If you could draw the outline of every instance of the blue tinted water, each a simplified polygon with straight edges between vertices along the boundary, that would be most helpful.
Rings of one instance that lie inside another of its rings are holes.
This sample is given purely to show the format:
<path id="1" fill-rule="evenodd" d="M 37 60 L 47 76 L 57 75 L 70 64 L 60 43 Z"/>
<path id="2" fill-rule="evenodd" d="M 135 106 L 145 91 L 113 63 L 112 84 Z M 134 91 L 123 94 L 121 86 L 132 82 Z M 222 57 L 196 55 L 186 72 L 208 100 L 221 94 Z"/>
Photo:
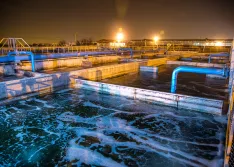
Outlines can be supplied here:
<path id="1" fill-rule="evenodd" d="M 94 92 L 72 89 L 68 89 L 40 97 L 36 97 L 25 100 L 18 101 L 13 104 L 0 107 L 0 166 L 85 166 L 89 165 L 94 166 L 105 166 L 110 167 L 127 166 L 160 166 L 158 167 L 167 166 L 177 167 L 184 166 L 222 166 L 225 136 L 226 120 L 226 116 L 215 116 L 207 114 L 183 110 L 179 111 L 173 108 L 165 107 L 119 97 L 106 95 L 101 95 Z"/>

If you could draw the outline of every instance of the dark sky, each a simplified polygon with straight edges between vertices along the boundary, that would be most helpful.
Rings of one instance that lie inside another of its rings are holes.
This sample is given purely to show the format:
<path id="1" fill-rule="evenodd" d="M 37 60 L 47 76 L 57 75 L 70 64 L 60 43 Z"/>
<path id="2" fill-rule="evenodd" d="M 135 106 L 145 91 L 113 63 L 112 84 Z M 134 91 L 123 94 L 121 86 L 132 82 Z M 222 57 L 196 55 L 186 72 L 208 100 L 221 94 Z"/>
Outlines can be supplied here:
<path id="1" fill-rule="evenodd" d="M 112 39 L 120 26 L 122 27 L 127 39 L 134 39 L 151 38 L 161 30 L 165 31 L 163 38 L 234 38 L 234 4 L 233 0 L 1 0 L 0 9 L 0 38 L 5 37 L 21 37 L 30 42 L 56 42 L 61 39 L 68 41 L 74 40 L 74 35 L 77 31 L 77 39 L 86 38 L 98 39 L 105 38 Z"/>

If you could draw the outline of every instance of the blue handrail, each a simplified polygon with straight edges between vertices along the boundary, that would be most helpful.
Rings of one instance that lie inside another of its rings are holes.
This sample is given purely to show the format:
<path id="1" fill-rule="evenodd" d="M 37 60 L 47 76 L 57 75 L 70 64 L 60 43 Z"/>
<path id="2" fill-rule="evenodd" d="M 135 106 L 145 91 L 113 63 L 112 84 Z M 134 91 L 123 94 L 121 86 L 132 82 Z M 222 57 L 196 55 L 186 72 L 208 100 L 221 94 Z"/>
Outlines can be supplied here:
<path id="1" fill-rule="evenodd" d="M 172 74 L 171 89 L 171 93 L 175 93 L 177 88 L 177 79 L 178 73 L 183 72 L 190 73 L 207 74 L 217 75 L 227 77 L 228 75 L 228 70 L 225 66 L 223 69 L 211 68 L 203 68 L 195 67 L 185 66 L 182 66 L 175 68 Z"/>
<path id="2" fill-rule="evenodd" d="M 209 59 L 208 63 L 212 62 L 211 61 L 211 58 L 214 57 L 229 57 L 229 53 L 224 53 L 226 52 L 222 53 L 212 54 L 209 55 Z"/>

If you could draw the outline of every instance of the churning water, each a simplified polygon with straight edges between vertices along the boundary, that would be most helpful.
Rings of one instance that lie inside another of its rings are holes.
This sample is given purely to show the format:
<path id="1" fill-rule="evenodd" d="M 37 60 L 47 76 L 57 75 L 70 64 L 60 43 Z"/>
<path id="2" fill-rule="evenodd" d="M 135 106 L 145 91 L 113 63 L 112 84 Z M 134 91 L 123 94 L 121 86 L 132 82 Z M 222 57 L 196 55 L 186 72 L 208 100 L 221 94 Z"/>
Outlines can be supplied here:
<path id="1" fill-rule="evenodd" d="M 187 166 L 222 166 L 225 136 L 226 120 L 226 116 L 219 116 L 183 110 L 179 111 L 173 108 L 151 104 L 115 96 L 96 94 L 98 93 L 83 90 L 71 89 L 61 91 L 40 97 L 36 97 L 19 101 L 13 104 L 0 107 L 0 166 L 105 166 L 109 167 L 130 166 L 152 166 L 157 167 L 170 166 L 174 167 Z"/>

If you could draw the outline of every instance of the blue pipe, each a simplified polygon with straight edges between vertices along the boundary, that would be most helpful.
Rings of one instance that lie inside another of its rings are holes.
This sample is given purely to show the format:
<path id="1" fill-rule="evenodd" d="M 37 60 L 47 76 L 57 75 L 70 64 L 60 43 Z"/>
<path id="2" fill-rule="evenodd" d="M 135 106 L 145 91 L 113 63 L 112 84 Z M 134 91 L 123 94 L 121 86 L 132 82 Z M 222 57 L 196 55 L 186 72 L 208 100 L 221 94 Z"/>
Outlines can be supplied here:
<path id="1" fill-rule="evenodd" d="M 108 51 L 104 52 L 77 52 L 71 53 L 55 54 L 46 55 L 40 54 L 34 55 L 34 59 L 36 60 L 53 59 L 60 58 L 73 57 L 89 55 L 97 55 L 108 54 L 112 54 L 116 52 L 114 51 Z M 26 56 L 9 56 L 9 53 L 8 56 L 6 56 L 0 57 L 0 62 L 4 62 L 19 61 L 27 61 L 31 60 L 30 57 Z"/>
<path id="2" fill-rule="evenodd" d="M 28 55 L 30 55 L 25 57 L 28 57 L 28 60 L 31 60 L 31 68 L 34 73 L 35 71 L 35 65 L 34 54 L 32 52 L 28 51 L 12 51 L 14 52 L 9 52 L 7 56 L 9 60 L 16 61 L 14 62 L 18 62 L 20 61 L 20 57 L 22 56 L 17 56 L 21 54 Z M 16 55 L 14 56 L 11 55 Z"/>
<path id="3" fill-rule="evenodd" d="M 119 47 L 118 52 L 123 51 L 130 51 L 131 58 L 133 58 L 133 50 L 130 48 L 120 48 Z"/>
<path id="4" fill-rule="evenodd" d="M 174 70 L 172 74 L 171 89 L 171 93 L 175 93 L 176 92 L 177 84 L 177 79 L 178 73 L 182 72 L 193 73 L 204 74 L 208 74 L 224 76 L 228 76 L 228 71 L 226 67 L 222 68 L 224 69 L 208 68 L 191 67 L 189 66 L 181 66 L 174 69 Z"/>
<path id="5" fill-rule="evenodd" d="M 223 52 L 225 53 L 212 54 L 209 55 L 209 59 L 208 63 L 212 62 L 211 61 L 211 58 L 214 57 L 229 57 L 229 53 L 227 53 Z"/>

